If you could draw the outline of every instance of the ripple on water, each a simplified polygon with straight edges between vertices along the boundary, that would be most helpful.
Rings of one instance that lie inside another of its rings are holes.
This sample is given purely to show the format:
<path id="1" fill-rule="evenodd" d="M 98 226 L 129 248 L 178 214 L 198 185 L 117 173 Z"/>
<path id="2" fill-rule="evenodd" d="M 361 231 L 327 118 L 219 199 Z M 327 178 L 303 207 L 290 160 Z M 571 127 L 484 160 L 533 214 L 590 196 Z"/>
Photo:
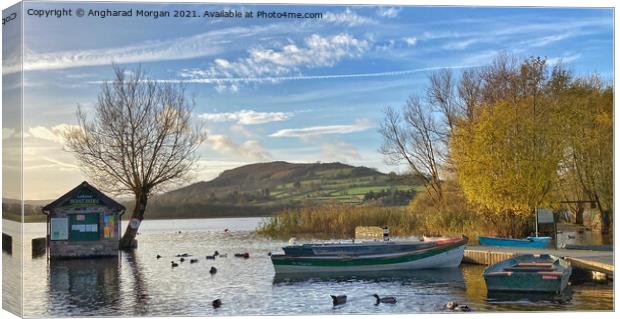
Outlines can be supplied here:
<path id="1" fill-rule="evenodd" d="M 24 271 L 25 309 L 25 316 L 110 316 L 243 315 L 405 313 L 446 311 L 445 304 L 450 301 L 467 304 L 477 311 L 515 311 L 592 310 L 613 309 L 613 291 L 611 286 L 588 283 L 572 287 L 571 299 L 566 302 L 550 300 L 493 300 L 488 298 L 481 274 L 484 267 L 467 265 L 449 270 L 362 274 L 287 276 L 276 276 L 267 253 L 279 251 L 286 242 L 270 240 L 254 235 L 251 231 L 261 219 L 243 219 L 236 230 L 234 220 L 213 220 L 145 221 L 142 226 L 138 250 L 131 254 L 121 254 L 119 258 L 88 260 L 60 261 L 48 264 L 45 258 L 32 259 L 26 258 Z M 28 224 L 26 235 L 33 238 L 45 235 L 45 224 Z M 188 260 L 173 269 L 169 262 L 178 260 L 175 254 L 187 253 L 200 260 L 191 265 Z M 397 297 L 398 303 L 376 305 L 372 293 Z M 348 301 L 344 306 L 333 307 L 329 294 L 347 294 Z M 229 257 L 207 260 L 205 256 L 213 254 L 215 250 Z M 219 297 L 223 303 L 221 308 L 213 309 L 210 302 Z M 233 253 L 250 252 L 250 259 L 236 258 Z M 5 291 L 20 282 L 3 280 Z M 3 264 L 14 263 L 15 256 L 4 255 Z M 215 275 L 208 273 L 212 265 L 218 269 Z M 163 255 L 161 259 L 154 258 L 158 254 Z"/>

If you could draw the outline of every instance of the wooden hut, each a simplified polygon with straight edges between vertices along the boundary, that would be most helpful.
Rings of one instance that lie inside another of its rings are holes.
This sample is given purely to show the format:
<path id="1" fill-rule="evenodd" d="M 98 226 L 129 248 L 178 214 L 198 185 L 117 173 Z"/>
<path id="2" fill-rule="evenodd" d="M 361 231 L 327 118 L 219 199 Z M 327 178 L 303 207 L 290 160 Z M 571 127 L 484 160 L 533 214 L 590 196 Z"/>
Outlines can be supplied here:
<path id="1" fill-rule="evenodd" d="M 43 208 L 43 214 L 47 215 L 47 236 L 50 258 L 73 258 L 111 256 L 117 256 L 121 229 L 121 217 L 126 208 L 84 181 L 75 188 Z"/>

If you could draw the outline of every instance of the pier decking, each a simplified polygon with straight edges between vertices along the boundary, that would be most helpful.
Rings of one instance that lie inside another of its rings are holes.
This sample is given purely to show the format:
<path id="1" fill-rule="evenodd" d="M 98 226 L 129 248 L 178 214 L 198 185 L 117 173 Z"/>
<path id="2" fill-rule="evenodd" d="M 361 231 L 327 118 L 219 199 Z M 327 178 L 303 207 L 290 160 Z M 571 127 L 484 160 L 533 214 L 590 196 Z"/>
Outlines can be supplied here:
<path id="1" fill-rule="evenodd" d="M 568 250 L 566 249 L 538 249 L 510 247 L 478 246 L 467 246 L 465 250 L 463 262 L 466 263 L 488 265 L 516 256 L 526 254 L 549 254 L 561 257 L 570 262 L 573 267 L 588 271 L 594 271 L 604 273 L 608 278 L 613 279 L 614 265 L 613 251 Z"/>

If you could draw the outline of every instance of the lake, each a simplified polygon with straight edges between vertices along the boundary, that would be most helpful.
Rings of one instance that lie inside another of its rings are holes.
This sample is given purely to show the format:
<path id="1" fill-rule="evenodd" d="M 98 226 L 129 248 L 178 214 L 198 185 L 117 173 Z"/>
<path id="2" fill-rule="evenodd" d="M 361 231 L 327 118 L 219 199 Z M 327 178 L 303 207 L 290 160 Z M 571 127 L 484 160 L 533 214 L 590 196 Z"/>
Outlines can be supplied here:
<path id="1" fill-rule="evenodd" d="M 475 311 L 532 311 L 613 310 L 613 288 L 611 283 L 584 282 L 572 285 L 566 295 L 554 297 L 541 297 L 516 295 L 488 296 L 482 274 L 484 266 L 464 265 L 456 269 L 420 271 L 409 273 L 382 273 L 339 276 L 314 276 L 276 277 L 268 253 L 280 251 L 285 242 L 256 236 L 252 233 L 262 218 L 225 218 L 221 219 L 147 220 L 142 223 L 138 240 L 138 249 L 132 253 L 123 253 L 117 258 L 92 259 L 48 262 L 47 258 L 30 258 L 30 239 L 46 235 L 44 223 L 25 224 L 24 297 L 24 315 L 30 317 L 87 316 L 177 316 L 332 314 L 365 314 L 439 312 L 446 311 L 445 304 L 450 301 L 466 304 Z M 14 248 L 13 256 L 3 253 L 3 307 L 13 309 L 21 305 L 14 292 L 20 289 L 20 275 L 8 271 L 20 266 L 21 252 Z M 3 220 L 3 232 L 13 236 L 14 247 L 20 243 L 18 223 Z M 372 293 L 395 296 L 398 301 L 395 305 L 375 305 Z M 181 253 L 188 253 L 199 259 L 198 263 L 185 262 L 172 269 L 170 262 L 179 260 L 173 256 Z M 344 306 L 332 307 L 330 294 L 346 294 L 349 300 Z M 229 257 L 207 260 L 204 256 L 213 254 L 215 250 Z M 222 307 L 214 310 L 210 303 L 217 298 L 222 299 Z M 233 253 L 250 252 L 250 259 L 236 258 Z M 218 272 L 212 275 L 208 272 L 213 265 Z"/>

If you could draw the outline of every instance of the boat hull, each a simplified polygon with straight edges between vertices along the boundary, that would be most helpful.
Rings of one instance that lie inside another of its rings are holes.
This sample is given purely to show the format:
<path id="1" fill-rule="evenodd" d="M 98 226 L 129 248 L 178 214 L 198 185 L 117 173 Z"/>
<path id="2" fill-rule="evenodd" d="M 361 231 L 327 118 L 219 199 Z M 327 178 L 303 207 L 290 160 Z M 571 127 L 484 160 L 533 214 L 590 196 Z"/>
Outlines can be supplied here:
<path id="1" fill-rule="evenodd" d="M 479 239 L 480 244 L 484 246 L 514 247 L 535 248 L 548 248 L 551 242 L 551 237 L 531 237 L 527 239 L 512 239 L 492 237 L 486 237 L 480 236 Z"/>
<path id="2" fill-rule="evenodd" d="M 570 276 L 572 272 L 571 266 L 565 261 L 549 255 L 522 255 L 492 265 L 486 268 L 483 274 L 488 291 L 499 292 L 526 292 L 549 293 L 561 293 L 568 285 Z"/>
<path id="3" fill-rule="evenodd" d="M 354 271 L 358 272 L 371 271 L 390 271 L 424 269 L 445 268 L 454 268 L 459 266 L 463 258 L 464 250 L 464 242 L 462 245 L 434 248 L 416 252 L 358 257 L 292 257 L 284 255 L 272 255 L 272 260 L 276 273 L 328 272 L 349 272 Z"/>

